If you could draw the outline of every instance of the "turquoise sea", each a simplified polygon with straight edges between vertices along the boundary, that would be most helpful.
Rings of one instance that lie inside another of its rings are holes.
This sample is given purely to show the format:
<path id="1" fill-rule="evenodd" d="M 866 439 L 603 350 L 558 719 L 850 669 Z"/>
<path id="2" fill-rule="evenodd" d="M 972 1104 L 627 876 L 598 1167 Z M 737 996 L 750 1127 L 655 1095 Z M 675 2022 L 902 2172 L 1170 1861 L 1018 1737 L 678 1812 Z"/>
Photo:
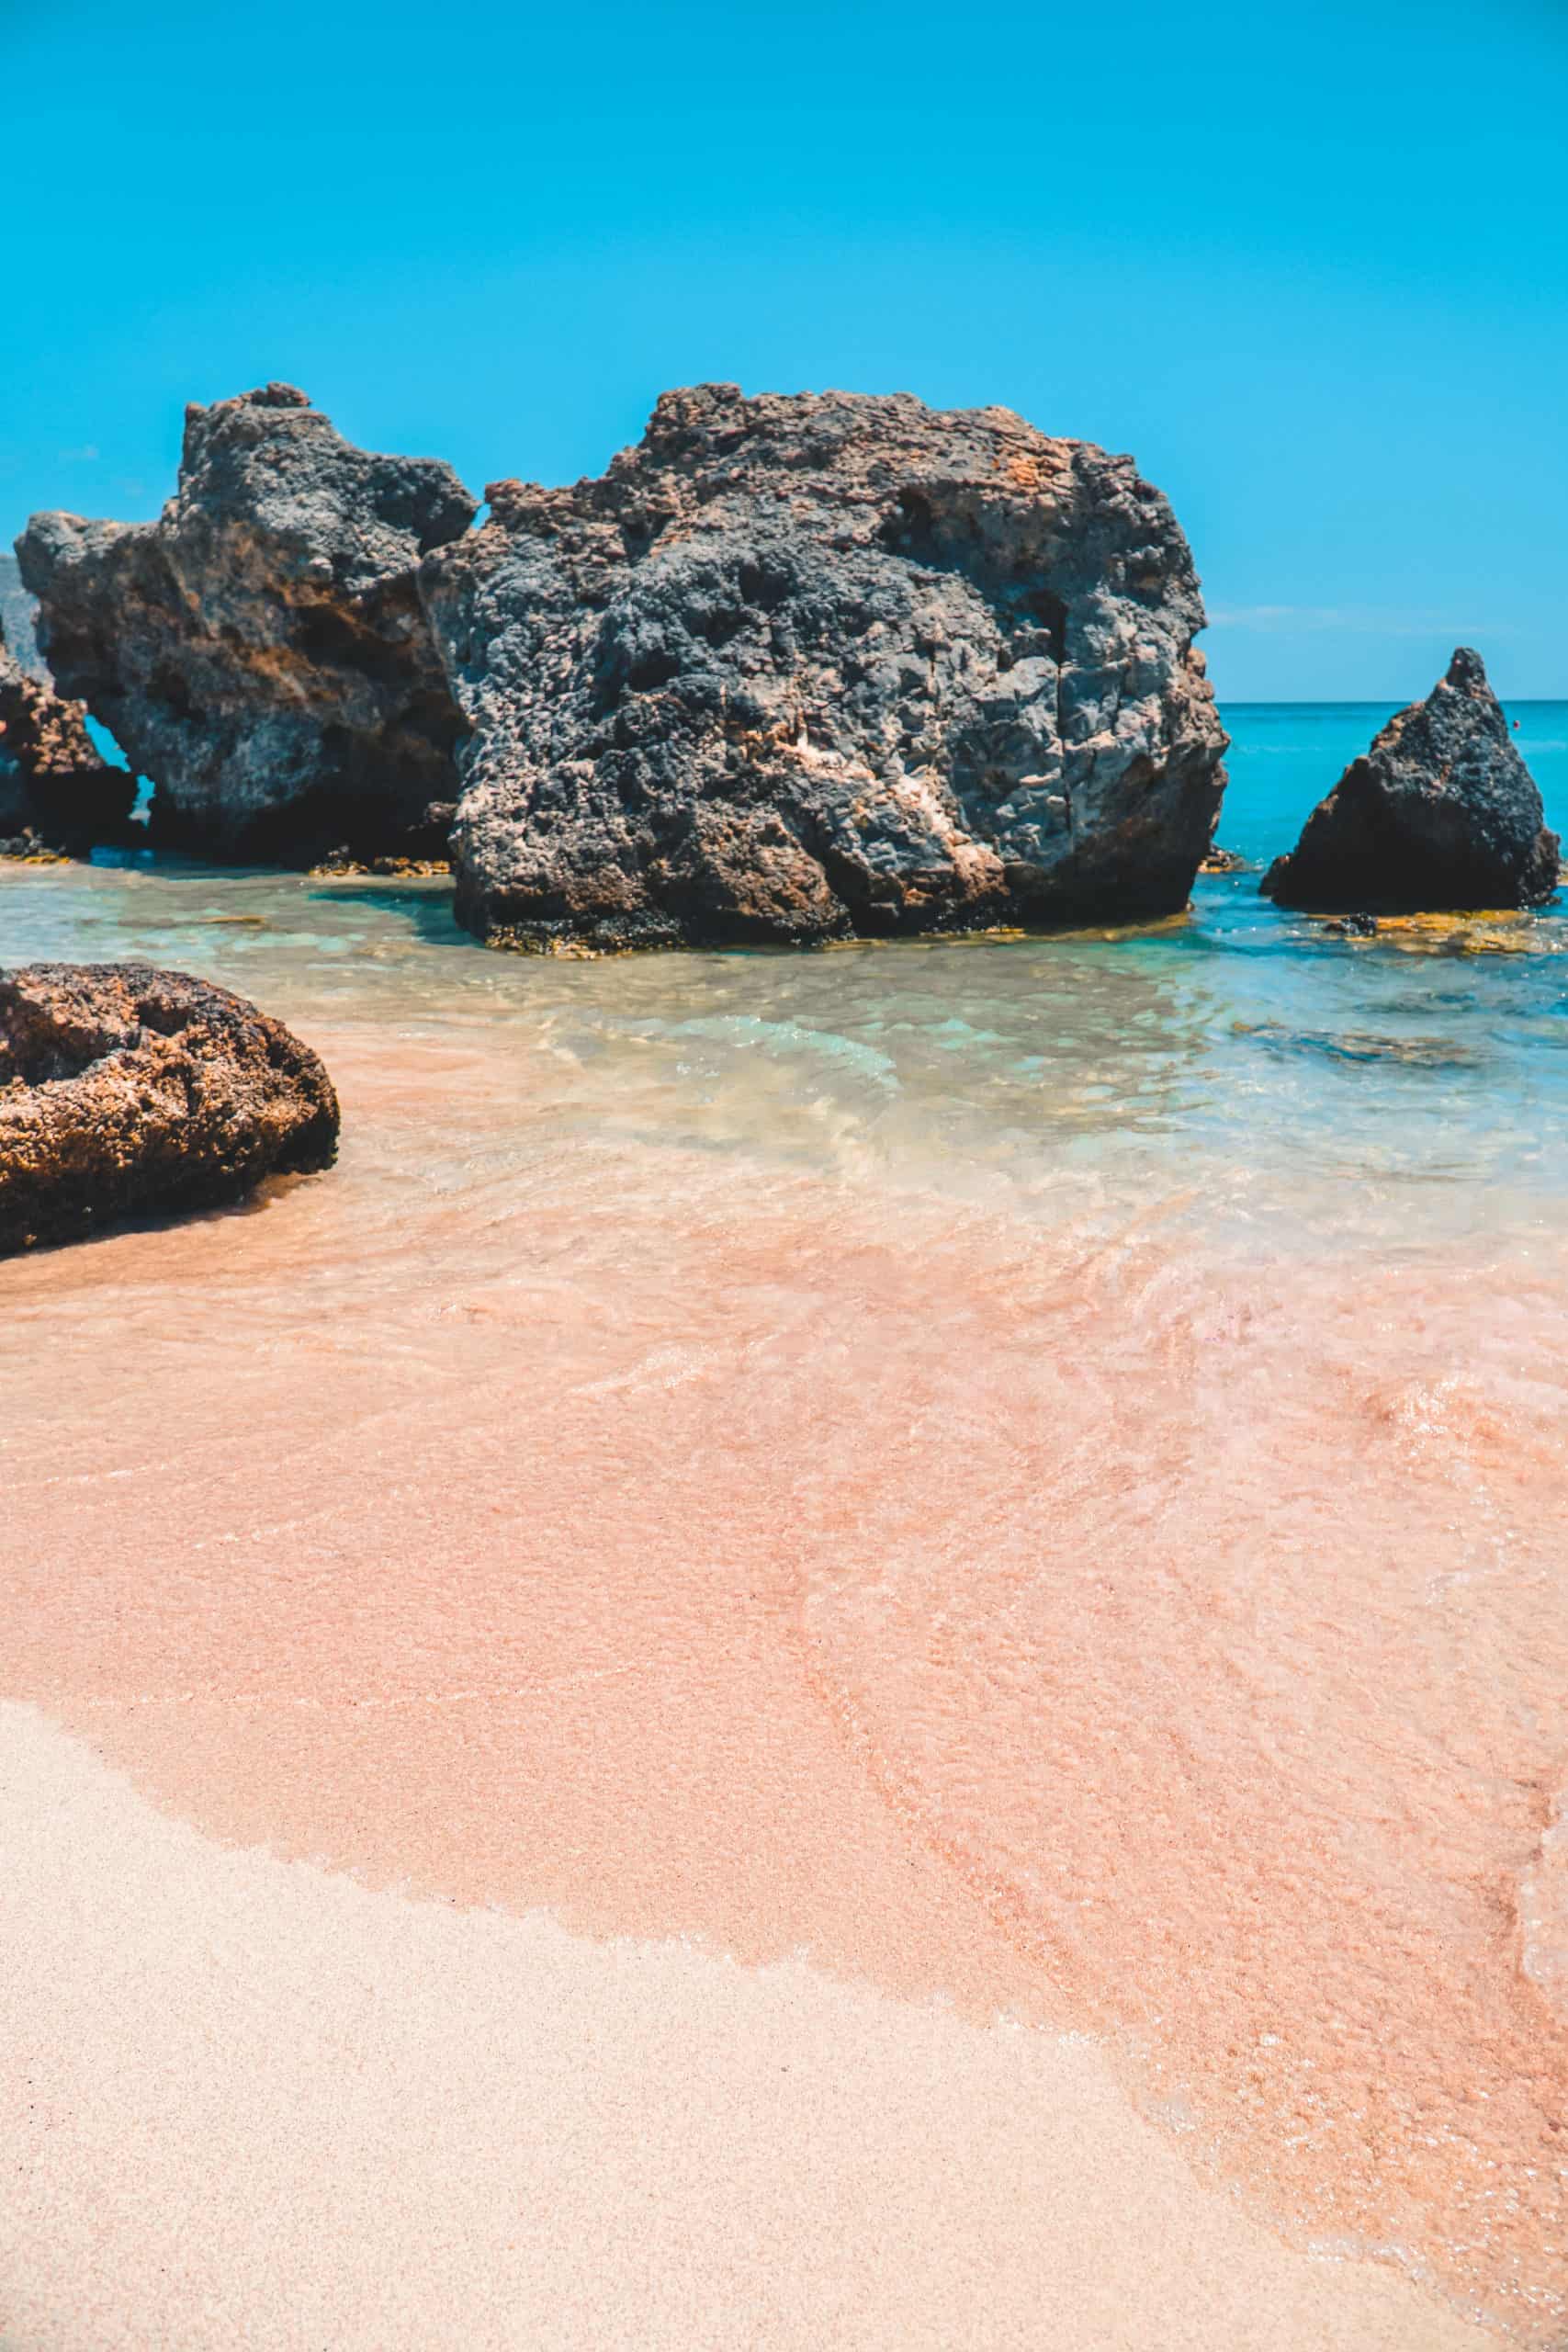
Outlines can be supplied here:
<path id="1" fill-rule="evenodd" d="M 1258 875 L 1393 709 L 1392 704 L 1230 705 L 1230 781 L 1217 838 L 1258 870 L 1198 879 L 1190 917 L 1127 933 L 923 942 L 807 954 L 693 954 L 580 963 L 510 958 L 481 951 L 453 923 L 445 885 L 340 881 L 102 857 L 92 868 L 13 869 L 0 876 L 0 940 L 6 958 L 143 956 L 201 969 L 302 1023 L 484 1021 L 502 1037 L 513 1023 L 611 1074 L 613 1116 L 716 1148 L 754 1144 L 771 1156 L 971 1187 L 994 1178 L 1022 1197 L 1093 1171 L 1115 1192 L 1163 1183 L 1174 1155 L 1206 1189 L 1209 1214 L 1252 1225 L 1385 1226 L 1395 1248 L 1411 1231 L 1535 1221 L 1568 1163 L 1568 910 L 1346 941 L 1260 899 Z M 1517 741 L 1543 790 L 1549 820 L 1568 836 L 1568 702 L 1517 705 Z"/>

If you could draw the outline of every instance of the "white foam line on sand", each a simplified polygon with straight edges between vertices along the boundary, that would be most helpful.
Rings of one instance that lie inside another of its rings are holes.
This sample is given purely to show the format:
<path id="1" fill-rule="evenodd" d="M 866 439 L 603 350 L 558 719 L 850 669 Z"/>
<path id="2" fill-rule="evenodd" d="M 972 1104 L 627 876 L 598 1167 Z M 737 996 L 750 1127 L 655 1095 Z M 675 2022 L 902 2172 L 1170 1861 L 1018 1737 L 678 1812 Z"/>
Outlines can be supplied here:
<path id="1" fill-rule="evenodd" d="M 1026 2028 L 986 2027 L 826 1979 L 798 1961 L 750 1971 L 681 1943 L 586 1942 L 548 1920 L 413 1901 L 255 1850 L 228 1850 L 152 1808 L 119 1774 L 28 1706 L 0 1704 L 0 2336 L 9 2352 L 200 2352 L 517 2347 L 1052 2347 L 1052 2352 L 1463 2352 L 1491 2342 L 1394 2271 L 1290 2250 L 1188 2166 L 1129 2107 L 1091 2042 Z"/>

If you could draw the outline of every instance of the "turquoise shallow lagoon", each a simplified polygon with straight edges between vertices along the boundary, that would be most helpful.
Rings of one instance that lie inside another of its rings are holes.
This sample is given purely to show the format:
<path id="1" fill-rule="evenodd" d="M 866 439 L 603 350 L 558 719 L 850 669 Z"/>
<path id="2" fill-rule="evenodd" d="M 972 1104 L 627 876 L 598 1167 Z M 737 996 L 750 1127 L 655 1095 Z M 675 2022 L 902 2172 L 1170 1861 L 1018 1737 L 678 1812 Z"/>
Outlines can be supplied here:
<path id="1" fill-rule="evenodd" d="M 812 954 L 682 954 L 573 963 L 483 952 L 452 922 L 447 888 L 106 860 L 90 868 L 13 868 L 0 876 L 0 951 L 6 959 L 141 956 L 208 973 L 315 1031 L 361 1022 L 425 1035 L 452 1023 L 544 1041 L 588 1080 L 583 1104 L 626 1133 L 973 1193 L 994 1187 L 1055 1215 L 1061 1188 L 1118 1203 L 1197 1187 L 1206 1220 L 1245 1229 L 1355 1230 L 1396 1250 L 1442 1231 L 1529 1231 L 1559 1198 L 1568 1152 L 1568 911 L 1347 942 L 1261 899 L 1256 872 L 1199 878 L 1190 916 L 1139 931 L 865 945 Z M 1217 838 L 1259 868 L 1292 841 L 1305 814 L 1393 706 L 1319 704 L 1229 707 L 1231 779 Z M 1568 703 L 1522 703 L 1510 713 L 1552 822 L 1568 834 Z"/>

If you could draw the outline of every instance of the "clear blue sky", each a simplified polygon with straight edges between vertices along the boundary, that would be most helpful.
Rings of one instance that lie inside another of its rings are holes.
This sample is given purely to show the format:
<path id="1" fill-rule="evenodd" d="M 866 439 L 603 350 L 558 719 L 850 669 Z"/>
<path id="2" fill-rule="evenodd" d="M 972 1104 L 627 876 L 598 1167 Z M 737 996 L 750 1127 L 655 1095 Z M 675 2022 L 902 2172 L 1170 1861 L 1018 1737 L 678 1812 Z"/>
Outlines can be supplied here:
<path id="1" fill-rule="evenodd" d="M 1214 624 L 1205 642 L 1221 697 L 1403 697 L 1427 688 L 1458 638 L 1480 644 L 1505 694 L 1568 695 L 1568 5 L 1562 0 L 1359 0 L 1359 5 L 987 5 L 562 0 L 547 8 L 477 0 L 284 0 L 251 6 L 0 0 L 7 94 L 6 364 L 0 402 L 0 530 L 8 538 L 35 506 L 149 516 L 172 485 L 183 407 L 279 377 L 300 384 L 360 443 L 449 458 L 476 490 L 507 473 L 557 481 L 601 469 L 668 384 L 718 378 L 761 389 L 908 389 L 938 405 L 1008 403 L 1045 429 L 1130 450 L 1170 495 L 1194 545 Z"/>

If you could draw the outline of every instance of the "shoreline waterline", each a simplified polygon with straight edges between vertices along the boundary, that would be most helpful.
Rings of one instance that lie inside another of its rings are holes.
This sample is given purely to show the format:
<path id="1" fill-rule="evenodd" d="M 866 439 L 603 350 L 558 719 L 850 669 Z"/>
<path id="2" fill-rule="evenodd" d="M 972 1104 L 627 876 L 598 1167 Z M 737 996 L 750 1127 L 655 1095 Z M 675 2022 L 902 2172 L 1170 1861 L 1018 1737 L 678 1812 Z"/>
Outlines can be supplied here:
<path id="1" fill-rule="evenodd" d="M 802 2347 L 832 2338 L 871 2347 L 1038 2344 L 1043 2330 L 1089 2352 L 1241 2342 L 1268 2352 L 1476 2352 L 1490 2340 L 1390 2268 L 1286 2249 L 1229 2199 L 1196 2185 L 1175 2143 L 1137 2118 L 1082 2034 L 976 2027 L 937 2006 L 903 2006 L 789 1960 L 752 1972 L 681 1943 L 581 1942 L 547 1918 L 412 1902 L 303 1865 L 217 1847 L 145 1806 L 122 1780 L 28 1708 L 0 1703 L 0 1829 L 11 1861 L 0 1917 L 17 1963 L 0 1996 L 13 2183 L 1 2223 L 7 2339 L 34 2352 L 141 2346 L 327 2341 L 350 2352 L 458 2340 L 468 2346 Z"/>

